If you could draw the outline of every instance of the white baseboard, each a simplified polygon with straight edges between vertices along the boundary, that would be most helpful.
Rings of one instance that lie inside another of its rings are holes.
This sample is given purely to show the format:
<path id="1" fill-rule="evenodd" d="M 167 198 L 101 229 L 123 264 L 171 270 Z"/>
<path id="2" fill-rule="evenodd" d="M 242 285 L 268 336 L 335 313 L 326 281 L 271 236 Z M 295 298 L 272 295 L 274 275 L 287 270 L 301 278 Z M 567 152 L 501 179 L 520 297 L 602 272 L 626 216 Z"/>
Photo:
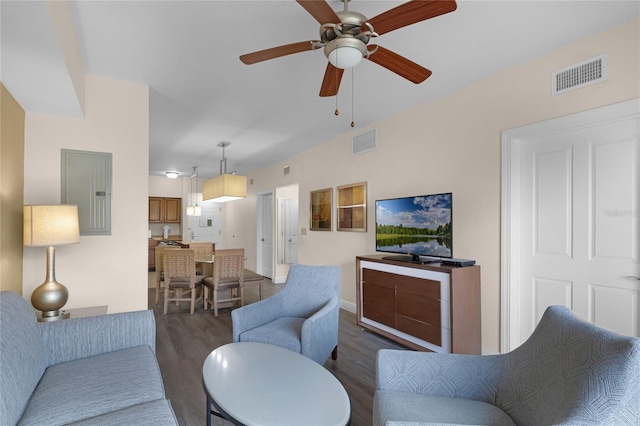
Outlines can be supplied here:
<path id="1" fill-rule="evenodd" d="M 277 276 L 271 281 L 275 284 L 282 284 L 286 282 L 287 275 L 283 276 Z"/>
<path id="2" fill-rule="evenodd" d="M 341 299 L 340 302 L 340 309 L 343 309 L 354 314 L 356 314 L 356 304 L 351 302 L 346 301 Z"/>

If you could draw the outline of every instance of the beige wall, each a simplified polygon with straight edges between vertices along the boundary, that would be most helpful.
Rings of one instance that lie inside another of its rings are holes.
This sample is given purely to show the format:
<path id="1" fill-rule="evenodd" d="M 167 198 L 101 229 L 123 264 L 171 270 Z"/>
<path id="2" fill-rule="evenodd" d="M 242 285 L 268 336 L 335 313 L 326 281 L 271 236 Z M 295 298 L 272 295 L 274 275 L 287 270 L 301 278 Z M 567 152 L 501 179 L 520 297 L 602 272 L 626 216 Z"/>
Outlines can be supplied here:
<path id="1" fill-rule="evenodd" d="M 426 104 L 373 124 L 378 132 L 378 148 L 355 157 L 350 152 L 352 137 L 370 129 L 362 128 L 250 175 L 253 180 L 247 199 L 228 203 L 223 208 L 223 244 L 232 239 L 235 246 L 244 246 L 247 251 L 249 267 L 255 266 L 255 193 L 297 182 L 300 186 L 300 227 L 309 227 L 309 191 L 364 181 L 368 182 L 368 233 L 335 232 L 319 232 L 310 232 L 299 237 L 299 262 L 313 264 L 337 264 L 341 266 L 341 305 L 347 309 L 355 307 L 355 256 L 375 252 L 374 213 L 371 209 L 376 199 L 453 191 L 453 250 L 456 257 L 475 259 L 482 269 L 482 342 L 484 352 L 499 352 L 500 318 L 500 154 L 501 132 L 508 129 L 639 97 L 640 21 L 636 19 L 589 38 L 565 47 Z M 550 72 L 603 53 L 608 54 L 609 72 L 607 81 L 555 97 L 550 94 Z M 281 172 L 284 165 L 291 165 L 291 173 L 285 177 Z"/>
<path id="2" fill-rule="evenodd" d="M 149 137 L 149 91 L 147 86 L 124 82 L 87 74 L 85 92 L 85 120 L 28 113 L 26 117 L 25 134 L 24 204 L 60 204 L 60 149 L 64 148 L 113 153 L 112 234 L 108 236 L 81 236 L 79 244 L 61 246 L 56 249 L 56 279 L 69 288 L 70 296 L 66 308 L 101 305 L 108 304 L 110 313 L 143 309 L 147 309 L 147 224 L 147 199 L 149 192 L 148 165 Z M 25 298 L 29 298 L 34 288 L 43 282 L 45 270 L 45 248 L 28 247 L 24 249 L 23 289 Z"/>
<path id="3" fill-rule="evenodd" d="M 24 175 L 24 134 L 25 112 L 1 82 L 0 84 L 0 230 L 0 290 L 12 290 L 22 295 L 22 258 L 23 254 L 22 215 Z"/>

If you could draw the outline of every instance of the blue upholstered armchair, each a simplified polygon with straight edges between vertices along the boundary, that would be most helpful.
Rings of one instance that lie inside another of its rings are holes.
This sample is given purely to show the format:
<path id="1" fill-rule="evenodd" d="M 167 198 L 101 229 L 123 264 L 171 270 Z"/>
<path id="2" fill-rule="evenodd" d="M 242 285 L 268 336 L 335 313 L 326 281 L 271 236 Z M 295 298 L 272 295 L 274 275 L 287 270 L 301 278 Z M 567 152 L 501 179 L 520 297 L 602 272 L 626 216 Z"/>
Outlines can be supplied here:
<path id="1" fill-rule="evenodd" d="M 299 353 L 323 365 L 331 353 L 333 359 L 337 358 L 339 307 L 340 270 L 338 266 L 315 266 L 292 264 L 284 288 L 278 293 L 268 298 L 232 311 L 233 335 L 233 342 L 247 341 L 274 344 Z"/>
<path id="2" fill-rule="evenodd" d="M 380 350 L 377 359 L 377 375 L 373 412 L 374 426 L 446 424 L 503 425 L 640 425 L 640 338 L 619 335 L 582 320 L 565 307 L 553 306 L 548 308 L 530 338 L 518 348 L 506 354 L 487 356 L 444 354 L 391 350 Z"/>

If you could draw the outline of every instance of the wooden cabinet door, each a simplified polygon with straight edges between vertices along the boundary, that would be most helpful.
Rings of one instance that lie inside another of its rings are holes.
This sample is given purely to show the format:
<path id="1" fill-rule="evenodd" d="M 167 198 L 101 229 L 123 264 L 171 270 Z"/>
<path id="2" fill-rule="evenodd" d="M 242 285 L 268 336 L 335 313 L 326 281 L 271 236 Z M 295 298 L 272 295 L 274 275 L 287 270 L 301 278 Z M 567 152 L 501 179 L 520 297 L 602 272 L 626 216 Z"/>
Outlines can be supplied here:
<path id="1" fill-rule="evenodd" d="M 164 201 L 164 205 L 165 209 L 164 214 L 164 223 L 180 223 L 181 219 L 181 198 L 166 198 Z"/>
<path id="2" fill-rule="evenodd" d="M 151 222 L 159 223 L 163 222 L 164 217 L 163 213 L 164 207 L 164 199 L 156 197 L 149 197 L 149 216 L 148 221 Z"/>
<path id="3" fill-rule="evenodd" d="M 396 305 L 394 278 L 397 275 L 386 272 L 363 268 L 362 271 L 362 303 L 363 315 L 367 318 L 396 329 Z"/>

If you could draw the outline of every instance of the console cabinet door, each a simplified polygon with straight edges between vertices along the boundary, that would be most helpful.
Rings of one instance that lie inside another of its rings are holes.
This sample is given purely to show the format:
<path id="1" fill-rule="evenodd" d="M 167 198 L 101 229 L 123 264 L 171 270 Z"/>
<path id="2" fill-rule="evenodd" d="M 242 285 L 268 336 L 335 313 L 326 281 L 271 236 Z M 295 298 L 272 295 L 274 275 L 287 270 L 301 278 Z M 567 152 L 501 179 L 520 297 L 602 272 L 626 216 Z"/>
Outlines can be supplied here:
<path id="1" fill-rule="evenodd" d="M 396 307 L 394 278 L 396 275 L 391 273 L 364 268 L 362 271 L 363 315 L 367 318 L 396 329 Z"/>
<path id="2" fill-rule="evenodd" d="M 396 297 L 397 329 L 406 333 L 442 347 L 442 311 L 441 307 L 442 301 L 440 296 L 442 283 L 438 281 L 413 277 L 398 275 L 396 281 Z"/>

